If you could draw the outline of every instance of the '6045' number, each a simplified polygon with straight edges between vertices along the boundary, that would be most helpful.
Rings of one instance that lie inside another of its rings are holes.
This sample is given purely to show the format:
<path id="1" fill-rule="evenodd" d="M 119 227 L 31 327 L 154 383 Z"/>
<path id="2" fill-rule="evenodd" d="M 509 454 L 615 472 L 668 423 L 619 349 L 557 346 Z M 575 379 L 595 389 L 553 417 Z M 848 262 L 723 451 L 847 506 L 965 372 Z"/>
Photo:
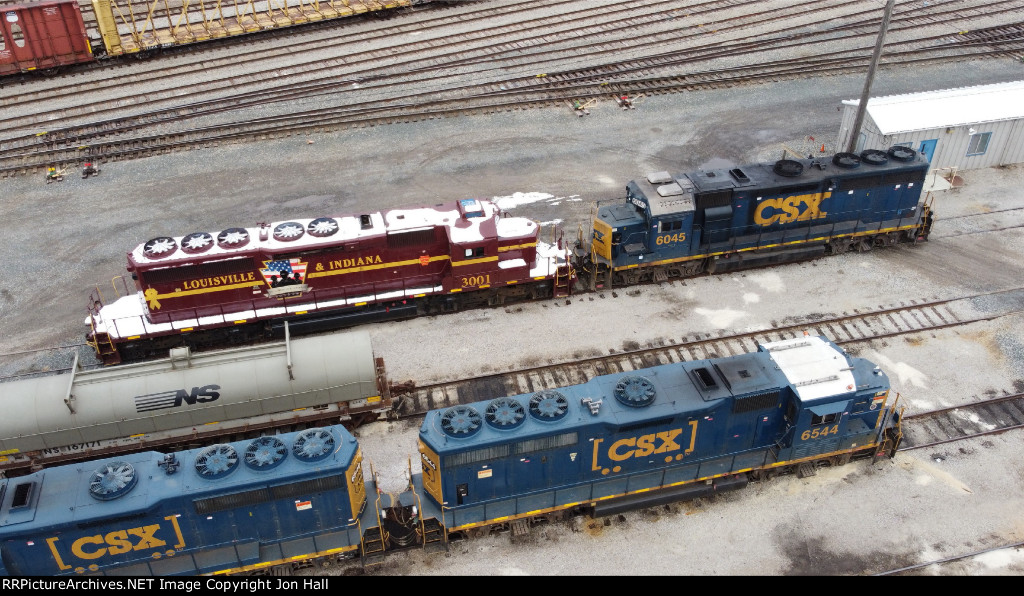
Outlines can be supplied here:
<path id="1" fill-rule="evenodd" d="M 678 242 L 685 242 L 685 233 L 679 233 L 677 234 L 669 234 L 661 236 L 657 236 L 655 241 L 657 245 L 665 245 Z"/>
<path id="2" fill-rule="evenodd" d="M 804 440 L 815 439 L 838 433 L 838 424 L 831 427 L 816 428 L 812 430 L 806 430 L 801 435 L 801 439 Z"/>

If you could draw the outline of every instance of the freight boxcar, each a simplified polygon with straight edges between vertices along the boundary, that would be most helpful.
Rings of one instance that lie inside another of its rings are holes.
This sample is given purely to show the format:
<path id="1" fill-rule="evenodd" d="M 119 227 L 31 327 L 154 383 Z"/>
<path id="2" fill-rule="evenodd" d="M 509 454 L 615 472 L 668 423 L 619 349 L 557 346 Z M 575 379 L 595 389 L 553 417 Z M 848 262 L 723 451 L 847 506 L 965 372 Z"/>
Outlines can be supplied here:
<path id="1" fill-rule="evenodd" d="M 933 215 L 922 189 L 929 165 L 922 155 L 907 147 L 892 147 L 888 151 L 868 150 L 860 154 L 840 153 L 829 159 L 785 159 L 771 163 L 677 174 L 659 172 L 627 184 L 625 201 L 599 208 L 589 243 L 580 238 L 576 243 L 580 270 L 589 273 L 591 287 L 625 285 L 816 258 L 828 254 L 927 240 Z"/>
<path id="2" fill-rule="evenodd" d="M 20 72 L 52 69 L 66 65 L 93 61 L 93 55 L 77 0 L 47 0 L 40 2 L 8 5 L 0 7 L 0 76 Z"/>

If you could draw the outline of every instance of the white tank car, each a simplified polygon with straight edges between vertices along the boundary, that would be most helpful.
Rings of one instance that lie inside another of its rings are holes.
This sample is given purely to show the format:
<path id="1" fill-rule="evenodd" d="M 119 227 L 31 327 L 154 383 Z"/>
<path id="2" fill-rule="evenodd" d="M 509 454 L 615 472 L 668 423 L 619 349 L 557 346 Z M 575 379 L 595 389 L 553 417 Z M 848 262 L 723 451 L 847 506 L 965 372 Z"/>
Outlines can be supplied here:
<path id="1" fill-rule="evenodd" d="M 270 344 L 191 354 L 184 348 L 173 350 L 167 359 L 92 370 L 82 370 L 0 383 L 0 401 L 6 410 L 0 418 L 0 471 L 165 445 L 215 440 L 219 437 L 327 420 L 360 422 L 390 409 L 391 401 L 382 360 L 374 356 L 368 332 L 346 332 L 299 338 Z"/>

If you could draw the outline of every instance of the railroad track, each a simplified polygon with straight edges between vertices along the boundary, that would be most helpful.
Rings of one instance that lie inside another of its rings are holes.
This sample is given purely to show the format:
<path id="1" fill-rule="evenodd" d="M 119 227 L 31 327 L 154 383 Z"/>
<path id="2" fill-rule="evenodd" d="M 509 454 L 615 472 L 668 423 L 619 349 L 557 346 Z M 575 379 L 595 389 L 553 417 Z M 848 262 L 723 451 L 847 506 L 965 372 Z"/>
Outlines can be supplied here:
<path id="1" fill-rule="evenodd" d="M 495 40 L 540 26 L 540 19 L 478 31 L 433 52 L 426 51 L 439 42 L 430 40 L 344 58 L 344 75 L 319 76 L 315 81 L 301 83 L 285 77 L 281 86 L 267 85 L 265 78 L 283 74 L 275 70 L 247 74 L 243 90 L 224 97 L 157 107 L 166 100 L 137 96 L 137 100 L 154 109 L 133 115 L 104 118 L 104 114 L 123 114 L 129 107 L 82 101 L 82 109 L 96 113 L 92 122 L 16 134 L 5 140 L 0 156 L 0 176 L 36 172 L 51 165 L 80 161 L 104 162 L 153 155 L 186 148 L 432 118 L 564 104 L 569 99 L 607 97 L 622 93 L 650 95 L 860 71 L 866 67 L 867 46 L 801 58 L 787 58 L 711 70 L 663 74 L 667 70 L 746 56 L 761 56 L 769 50 L 836 38 L 836 30 L 852 38 L 870 34 L 873 21 L 867 16 L 820 31 L 781 32 L 759 39 L 719 40 L 653 55 L 650 36 L 599 35 L 598 29 L 667 18 L 661 3 L 647 3 L 640 14 L 635 7 L 595 24 L 593 14 L 558 18 L 559 36 L 598 37 L 599 41 L 567 45 L 562 37 L 543 45 L 545 30 L 494 49 Z M 945 34 L 892 42 L 886 66 L 986 57 L 1024 50 L 1024 24 L 1002 25 L 960 40 Z M 341 105 L 262 118 L 247 116 L 226 123 L 223 115 L 309 97 L 327 93 Z M 965 8 L 958 2 L 937 2 L 928 14 L 915 7 L 896 16 L 911 22 L 942 20 L 952 11 L 991 14 L 1019 9 L 1021 2 L 996 2 Z M 537 70 L 572 48 L 594 57 L 611 53 L 642 53 L 640 58 L 595 63 L 594 67 L 537 75 Z M 772 9 L 713 21 L 715 35 L 792 15 L 792 10 Z M 742 2 L 699 4 L 710 16 L 723 10 L 748 8 Z M 212 91 L 241 84 L 243 77 L 227 76 L 210 83 Z M 496 57 L 510 53 L 510 47 L 518 49 L 516 63 L 496 62 Z M 685 15 L 690 25 L 675 30 L 698 27 L 699 9 Z M 800 5 L 810 11 L 828 8 L 819 0 Z M 405 57 L 397 60 L 384 58 L 397 50 Z M 62 112 L 62 120 L 74 120 L 74 111 Z M 624 49 L 621 44 L 640 38 L 644 40 Z M 483 63 L 485 70 L 459 71 Z M 509 77 L 507 70 L 533 73 Z M 481 80 L 466 85 L 467 77 Z M 428 89 L 410 93 L 409 87 Z"/>
<path id="2" fill-rule="evenodd" d="M 906 451 L 930 447 L 967 439 L 996 434 L 1024 427 L 1024 393 L 1015 393 L 988 399 L 978 402 L 926 412 L 907 414 L 904 419 L 904 437 L 899 450 Z"/>
<path id="3" fill-rule="evenodd" d="M 822 335 L 843 346 L 853 346 L 870 341 L 927 332 L 989 320 L 1024 311 L 1024 287 L 951 299 L 918 301 L 866 311 L 786 324 L 774 324 L 772 329 L 738 333 L 684 337 L 677 343 L 647 348 L 637 348 L 594 357 L 582 357 L 572 361 L 534 367 L 417 387 L 399 384 L 391 386 L 396 401 L 395 414 L 398 418 L 418 416 L 435 409 L 582 383 L 596 376 L 629 371 L 665 364 L 728 356 L 755 351 L 758 344 L 801 336 L 804 332 Z M 1010 297 L 1023 306 L 1019 309 L 1009 308 L 981 316 L 970 314 L 972 301 L 995 295 Z"/>

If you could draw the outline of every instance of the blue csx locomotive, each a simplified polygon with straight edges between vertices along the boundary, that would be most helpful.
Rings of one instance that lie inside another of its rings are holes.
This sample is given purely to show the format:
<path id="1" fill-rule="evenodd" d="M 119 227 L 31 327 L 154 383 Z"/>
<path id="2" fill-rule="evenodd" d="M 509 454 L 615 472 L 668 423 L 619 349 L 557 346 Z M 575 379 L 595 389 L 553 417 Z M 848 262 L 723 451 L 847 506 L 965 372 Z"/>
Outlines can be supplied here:
<path id="1" fill-rule="evenodd" d="M 829 159 L 784 159 L 771 164 L 754 164 L 726 170 L 704 170 L 685 174 L 651 173 L 646 179 L 628 182 L 624 202 L 600 207 L 592 225 L 592 237 L 588 246 L 579 238 L 574 253 L 591 286 L 625 285 L 809 259 L 824 255 L 928 239 L 933 216 L 930 205 L 920 194 L 930 164 L 911 148 L 896 146 L 887 151 L 867 150 L 859 154 L 839 153 Z"/>
<path id="2" fill-rule="evenodd" d="M 163 455 L 151 452 L 43 470 L 27 476 L 3 480 L 0 489 L 0 574 L 175 574 L 288 571 L 293 567 L 359 554 L 366 564 L 382 560 L 389 551 L 415 547 L 444 549 L 451 538 L 496 530 L 529 531 L 530 524 L 579 513 L 601 515 L 740 488 L 750 479 L 793 470 L 806 476 L 819 464 L 840 465 L 859 457 L 893 457 L 901 439 L 901 418 L 886 375 L 867 360 L 851 357 L 823 337 L 807 336 L 760 345 L 757 352 L 729 357 L 672 364 L 597 377 L 582 384 L 430 411 L 419 432 L 419 473 L 410 473 L 407 489 L 395 495 L 377 489 L 377 478 L 366 479 L 356 441 L 340 425 Z"/>
<path id="3" fill-rule="evenodd" d="M 333 426 L 167 454 L 144 452 L 116 458 L 50 468 L 26 476 L 5 480 L 0 487 L 0 549 L 2 556 L 0 574 L 29 575 L 114 574 L 121 575 L 173 575 L 254 570 L 287 562 L 356 551 L 361 541 L 357 518 L 364 508 L 366 497 L 360 450 L 354 438 L 342 426 Z"/>

